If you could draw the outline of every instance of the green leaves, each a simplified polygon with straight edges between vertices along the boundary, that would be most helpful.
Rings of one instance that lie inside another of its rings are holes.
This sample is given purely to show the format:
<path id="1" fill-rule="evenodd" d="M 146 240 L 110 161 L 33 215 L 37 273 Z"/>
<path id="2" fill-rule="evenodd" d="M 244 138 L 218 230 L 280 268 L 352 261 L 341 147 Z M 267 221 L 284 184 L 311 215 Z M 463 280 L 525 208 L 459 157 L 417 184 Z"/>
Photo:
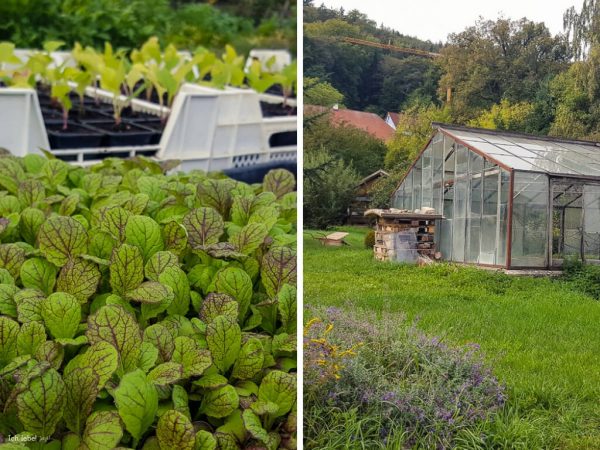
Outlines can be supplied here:
<path id="1" fill-rule="evenodd" d="M 77 331 L 81 318 L 81 308 L 77 299 L 72 295 L 65 293 L 54 293 L 41 302 L 41 315 L 44 321 L 46 327 L 54 338 L 73 338 Z"/>
<path id="2" fill-rule="evenodd" d="M 142 340 L 139 325 L 133 316 L 127 312 L 123 307 L 115 305 L 109 305 L 101 308 L 94 314 L 88 318 L 88 327 L 86 335 L 91 345 L 97 343 L 104 341 L 112 345 L 118 352 L 120 356 L 120 372 L 127 372 L 136 368 L 139 362 L 141 345 Z"/>
<path id="3" fill-rule="evenodd" d="M 207 326 L 206 335 L 206 340 L 213 359 L 215 366 L 223 373 L 227 372 L 234 363 L 239 353 L 241 346 L 241 330 L 235 319 L 225 316 L 218 316 Z"/>
<path id="4" fill-rule="evenodd" d="M 118 387 L 114 392 L 114 396 L 118 412 L 128 432 L 138 441 L 150 426 L 153 422 L 158 409 L 158 395 L 156 389 L 152 383 L 148 381 L 144 373 L 140 369 L 125 375 L 122 379 Z"/>
<path id="5" fill-rule="evenodd" d="M 128 219 L 125 229 L 125 239 L 128 244 L 138 247 L 141 251 L 143 259 L 145 262 L 155 253 L 162 250 L 164 246 L 160 226 L 151 217 L 135 215 Z"/>
<path id="6" fill-rule="evenodd" d="M 223 234 L 224 228 L 224 223 L 222 217 L 215 209 L 203 207 L 194 210 L 184 217 L 183 224 L 188 234 L 188 241 L 190 246 L 194 249 L 200 249 L 211 244 L 215 244 L 219 241 L 219 237 Z"/>
<path id="7" fill-rule="evenodd" d="M 56 282 L 57 268 L 52 264 L 46 260 L 41 258 L 33 258 L 24 262 L 20 269 L 20 275 L 23 286 L 28 288 L 37 289 L 48 295 L 53 292 L 54 286 Z"/>
<path id="8" fill-rule="evenodd" d="M 159 164 L 141 156 L 126 160 L 110 158 L 92 168 L 71 167 L 61 161 L 29 156 L 26 161 L 8 157 L 0 160 L 0 433 L 49 435 L 48 449 L 84 450 L 124 448 L 213 450 L 246 447 L 276 448 L 287 429 L 288 394 L 281 380 L 262 386 L 270 369 L 295 369 L 293 337 L 295 330 L 295 254 L 284 245 L 293 245 L 294 194 L 276 194 L 285 190 L 275 179 L 251 186 L 224 178 L 215 178 L 195 171 L 165 175 Z"/>
<path id="9" fill-rule="evenodd" d="M 59 216 L 54 216 L 46 220 L 40 227 L 38 237 L 40 250 L 47 260 L 60 268 L 71 258 L 86 253 L 87 249 L 87 233 L 84 227 L 77 221 L 71 217 Z"/>
<path id="10" fill-rule="evenodd" d="M 194 428 L 189 419 L 181 413 L 175 410 L 169 410 L 162 415 L 158 422 L 156 432 L 160 447 L 166 449 L 195 450 L 196 438 Z"/>
<path id="11" fill-rule="evenodd" d="M 17 408 L 19 420 L 29 432 L 42 436 L 49 436 L 53 434 L 58 423 L 62 416 L 65 403 L 65 385 L 59 373 L 54 369 L 49 369 L 30 380 L 28 388 L 19 394 L 16 399 Z"/>
<path id="12" fill-rule="evenodd" d="M 288 193 L 294 191 L 295 183 L 294 175 L 289 171 L 282 169 L 275 169 L 269 171 L 266 175 L 263 181 L 263 190 L 273 192 L 279 200 L 281 198 Z"/>
<path id="13" fill-rule="evenodd" d="M 258 401 L 265 403 L 270 403 L 277 405 L 277 409 L 270 414 L 275 417 L 279 417 L 288 413 L 292 408 L 296 400 L 296 379 L 294 375 L 279 371 L 272 371 L 263 379 L 260 385 L 259 390 Z"/>
<path id="14" fill-rule="evenodd" d="M 114 250 L 110 267 L 110 284 L 115 293 L 122 295 L 131 290 L 135 289 L 142 283 L 144 275 L 143 268 L 144 262 L 140 250 L 136 247 L 126 244 L 122 244 L 119 248 Z"/>

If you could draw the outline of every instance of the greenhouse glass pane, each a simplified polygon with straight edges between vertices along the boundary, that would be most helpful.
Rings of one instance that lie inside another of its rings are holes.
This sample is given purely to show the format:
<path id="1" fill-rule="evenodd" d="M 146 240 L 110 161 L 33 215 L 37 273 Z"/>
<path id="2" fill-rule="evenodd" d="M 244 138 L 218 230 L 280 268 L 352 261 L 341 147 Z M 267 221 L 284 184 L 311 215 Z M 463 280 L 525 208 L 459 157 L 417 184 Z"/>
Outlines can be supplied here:
<path id="1" fill-rule="evenodd" d="M 404 208 L 410 210 L 412 210 L 412 194 L 413 190 L 412 181 L 412 170 L 411 170 L 406 177 L 404 181 L 405 189 L 405 197 Z"/>
<path id="2" fill-rule="evenodd" d="M 420 209 L 422 200 L 422 158 L 419 158 L 414 167 L 412 171 L 413 173 L 413 196 L 412 209 Z"/>
<path id="3" fill-rule="evenodd" d="M 500 172 L 497 166 L 491 166 L 484 169 L 483 184 L 483 200 L 481 230 L 481 245 L 479 262 L 483 264 L 496 264 L 496 244 L 498 215 L 498 202 L 499 178 Z"/>
<path id="4" fill-rule="evenodd" d="M 477 154 L 469 151 L 469 176 L 470 180 L 469 205 L 467 209 L 467 241 L 468 243 L 466 257 L 467 262 L 475 263 L 479 261 L 480 245 L 480 232 L 481 222 L 482 200 L 482 182 L 483 158 Z"/>
<path id="5" fill-rule="evenodd" d="M 510 173 L 502 169 L 500 170 L 500 193 L 498 207 L 498 221 L 496 255 L 496 265 L 506 265 L 506 256 L 508 233 L 508 212 L 510 188 Z"/>
<path id="6" fill-rule="evenodd" d="M 424 152 L 422 156 L 422 177 L 423 181 L 422 188 L 422 207 L 432 207 L 432 169 L 433 165 L 432 161 L 433 157 L 433 150 L 431 144 Z"/>
<path id="7" fill-rule="evenodd" d="M 584 185 L 584 196 L 583 200 L 584 214 L 584 248 L 586 260 L 600 260 L 600 185 L 590 184 Z"/>
<path id="8" fill-rule="evenodd" d="M 454 212 L 453 235 L 453 255 L 452 259 L 455 261 L 465 261 L 466 233 L 466 223 L 468 203 L 468 191 L 469 187 L 468 170 L 468 165 L 469 151 L 463 146 L 459 146 L 456 152 L 455 190 L 454 193 Z"/>
<path id="9" fill-rule="evenodd" d="M 511 266 L 534 267 L 543 267 L 547 265 L 548 230 L 548 215 L 549 181 L 547 175 L 521 172 L 516 172 L 514 180 L 513 213 L 511 252 L 512 257 Z"/>
<path id="10" fill-rule="evenodd" d="M 433 203 L 432 207 L 436 210 L 436 213 L 441 213 L 442 209 L 443 195 L 443 166 L 444 156 L 443 141 L 434 142 L 433 149 Z"/>

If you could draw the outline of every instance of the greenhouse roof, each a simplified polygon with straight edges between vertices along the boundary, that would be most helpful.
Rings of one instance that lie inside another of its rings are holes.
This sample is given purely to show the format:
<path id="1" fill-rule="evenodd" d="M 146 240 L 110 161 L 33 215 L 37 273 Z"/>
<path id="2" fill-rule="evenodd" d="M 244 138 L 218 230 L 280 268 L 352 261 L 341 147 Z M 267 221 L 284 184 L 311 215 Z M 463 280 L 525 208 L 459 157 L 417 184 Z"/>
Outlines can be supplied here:
<path id="1" fill-rule="evenodd" d="M 464 127 L 439 123 L 434 123 L 433 126 L 446 135 L 463 145 L 509 170 L 539 172 L 562 176 L 600 177 L 600 144 L 594 142 L 570 140 L 541 136 Z"/>

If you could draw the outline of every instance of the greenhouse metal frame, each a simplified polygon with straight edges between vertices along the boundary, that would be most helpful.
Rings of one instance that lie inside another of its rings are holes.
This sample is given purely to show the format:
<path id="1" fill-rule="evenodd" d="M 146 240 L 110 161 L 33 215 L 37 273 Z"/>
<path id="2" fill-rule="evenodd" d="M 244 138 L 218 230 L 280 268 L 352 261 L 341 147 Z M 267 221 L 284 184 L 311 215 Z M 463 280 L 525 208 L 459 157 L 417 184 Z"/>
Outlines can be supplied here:
<path id="1" fill-rule="evenodd" d="M 600 263 L 600 144 L 587 142 L 464 127 L 435 123 L 436 130 L 411 167 L 392 196 L 393 208 L 413 210 L 431 206 L 445 217 L 439 221 L 436 235 L 437 247 L 445 260 L 479 265 L 515 269 L 559 268 L 567 258 Z"/>

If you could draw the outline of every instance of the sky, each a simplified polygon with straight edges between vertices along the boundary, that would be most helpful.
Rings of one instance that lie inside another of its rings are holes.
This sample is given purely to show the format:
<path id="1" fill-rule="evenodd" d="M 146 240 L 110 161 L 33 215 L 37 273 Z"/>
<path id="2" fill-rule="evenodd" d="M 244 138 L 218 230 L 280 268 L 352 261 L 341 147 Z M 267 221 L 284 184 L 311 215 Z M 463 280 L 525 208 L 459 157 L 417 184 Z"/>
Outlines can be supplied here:
<path id="1" fill-rule="evenodd" d="M 501 13 L 505 18 L 518 19 L 524 17 L 537 22 L 545 22 L 551 32 L 555 34 L 563 31 L 562 20 L 564 11 L 574 5 L 580 11 L 583 0 L 441 0 L 315 0 L 314 4 L 318 7 L 322 3 L 329 7 L 337 8 L 342 7 L 347 11 L 357 9 L 368 16 L 372 20 L 398 31 L 403 34 L 437 42 L 446 42 L 448 34 L 462 31 L 467 27 L 473 25 L 480 15 L 487 19 L 497 19 Z"/>

